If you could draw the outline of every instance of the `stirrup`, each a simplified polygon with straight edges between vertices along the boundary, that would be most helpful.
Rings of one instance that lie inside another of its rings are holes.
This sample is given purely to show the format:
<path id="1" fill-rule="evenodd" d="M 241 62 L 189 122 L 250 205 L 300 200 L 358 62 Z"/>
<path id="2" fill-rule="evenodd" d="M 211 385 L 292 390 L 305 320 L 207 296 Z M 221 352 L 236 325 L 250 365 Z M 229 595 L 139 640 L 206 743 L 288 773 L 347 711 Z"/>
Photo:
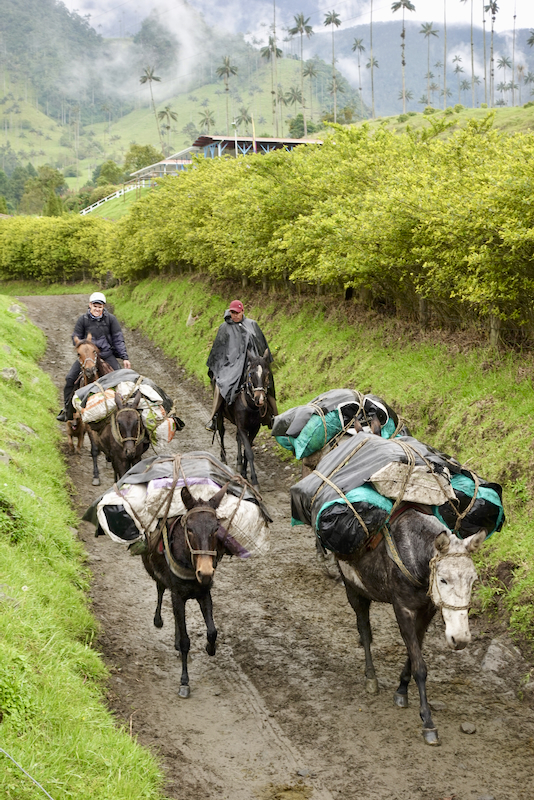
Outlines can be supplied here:
<path id="1" fill-rule="evenodd" d="M 210 432 L 214 433 L 215 432 L 217 428 L 216 423 L 216 418 L 212 417 L 205 426 L 205 429 Z"/>
<path id="2" fill-rule="evenodd" d="M 56 417 L 57 420 L 62 422 L 66 422 L 67 420 L 67 414 L 65 409 L 63 408 Z"/>

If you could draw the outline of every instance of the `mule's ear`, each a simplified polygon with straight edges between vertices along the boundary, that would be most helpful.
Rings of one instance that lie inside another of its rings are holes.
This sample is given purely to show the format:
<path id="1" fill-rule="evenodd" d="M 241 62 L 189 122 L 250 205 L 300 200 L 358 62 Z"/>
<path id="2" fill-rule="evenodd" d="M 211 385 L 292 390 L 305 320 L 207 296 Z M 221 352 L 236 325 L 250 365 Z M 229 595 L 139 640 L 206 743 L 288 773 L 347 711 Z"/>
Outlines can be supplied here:
<path id="1" fill-rule="evenodd" d="M 118 391 L 116 391 L 115 394 L 115 401 L 118 409 L 121 410 L 124 406 L 122 397 Z"/>
<path id="2" fill-rule="evenodd" d="M 372 433 L 376 435 L 381 436 L 381 426 L 379 421 L 377 417 L 373 417 L 370 421 L 370 425 L 369 426 L 371 430 Z"/>
<path id="3" fill-rule="evenodd" d="M 142 397 L 141 391 L 137 391 L 135 396 L 134 397 L 131 407 L 132 408 L 136 409 L 138 406 Z"/>
<path id="4" fill-rule="evenodd" d="M 471 536 L 466 539 L 466 548 L 468 552 L 472 553 L 478 551 L 481 547 L 487 537 L 487 533 L 486 529 L 482 529 L 472 536 Z"/>
<path id="5" fill-rule="evenodd" d="M 181 490 L 181 497 L 184 504 L 187 510 L 189 510 L 194 507 L 196 501 L 195 500 L 187 486 L 184 486 Z"/>
<path id="6" fill-rule="evenodd" d="M 247 359 L 249 362 L 253 360 L 256 357 L 254 353 L 248 348 L 247 349 Z"/>
<path id="7" fill-rule="evenodd" d="M 269 350 L 267 347 L 266 349 L 262 357 L 264 358 L 262 359 L 267 359 L 269 355 Z"/>
<path id="8" fill-rule="evenodd" d="M 76 336 L 74 336 L 73 341 L 74 341 L 74 345 L 77 346 L 80 344 L 81 340 Z"/>
<path id="9" fill-rule="evenodd" d="M 226 493 L 228 488 L 229 483 L 226 483 L 216 494 L 212 496 L 208 502 L 210 506 L 215 510 L 219 505 Z"/>
<path id="10" fill-rule="evenodd" d="M 450 545 L 450 541 L 449 536 L 444 530 L 436 537 L 435 544 L 435 548 L 441 555 L 445 555 L 449 551 Z"/>
<path id="11" fill-rule="evenodd" d="M 89 332 L 86 338 L 86 341 L 89 342 L 93 341 L 92 340 L 92 334 L 90 333 Z"/>

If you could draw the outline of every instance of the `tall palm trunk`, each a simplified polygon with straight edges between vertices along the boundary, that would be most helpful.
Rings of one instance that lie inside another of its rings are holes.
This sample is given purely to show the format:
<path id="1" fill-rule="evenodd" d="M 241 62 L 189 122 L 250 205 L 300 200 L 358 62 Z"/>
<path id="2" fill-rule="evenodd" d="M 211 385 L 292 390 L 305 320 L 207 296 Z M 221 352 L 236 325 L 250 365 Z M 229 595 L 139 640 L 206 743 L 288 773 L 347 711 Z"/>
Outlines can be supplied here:
<path id="1" fill-rule="evenodd" d="M 492 15 L 491 33 L 490 44 L 490 107 L 494 108 L 494 16 Z"/>
<path id="2" fill-rule="evenodd" d="M 474 40 L 473 35 L 474 31 L 473 26 L 473 6 L 474 0 L 471 0 L 471 23 L 470 27 L 471 45 L 471 87 L 472 93 L 472 108 L 475 108 L 475 90 L 474 75 L 475 77 L 474 68 Z"/>
<path id="3" fill-rule="evenodd" d="M 487 64 L 486 41 L 486 31 L 485 8 L 485 0 L 482 0 L 483 28 L 483 48 L 484 70 L 484 101 L 487 105 L 488 100 L 487 79 Z"/>
<path id="4" fill-rule="evenodd" d="M 444 0 L 444 68 L 443 66 L 444 72 L 443 88 L 444 96 L 444 110 L 447 106 L 447 80 L 446 76 L 447 70 L 447 41 L 446 18 L 446 4 L 447 0 Z"/>
<path id="5" fill-rule="evenodd" d="M 302 109 L 304 129 L 304 136 L 307 136 L 307 124 L 305 112 L 304 78 L 303 73 L 304 71 L 303 66 L 303 32 L 301 29 L 300 38 L 300 47 L 301 63 L 300 67 L 301 75 L 301 83 L 302 105 Z"/>
<path id="6" fill-rule="evenodd" d="M 336 84 L 335 63 L 335 57 L 334 34 L 334 25 L 332 25 L 332 74 L 333 88 L 334 110 L 334 123 L 338 122 L 337 121 L 337 88 Z"/>
<path id="7" fill-rule="evenodd" d="M 370 63 L 371 83 L 372 105 L 372 119 L 375 119 L 375 106 L 374 83 L 374 77 L 373 40 L 373 0 L 371 0 L 370 9 Z"/>
<path id="8" fill-rule="evenodd" d="M 515 105 L 515 51 L 516 29 L 516 16 L 515 9 L 514 7 L 513 26 L 513 39 L 512 62 L 512 79 L 511 83 L 512 93 L 512 107 L 516 106 Z"/>
<path id="9" fill-rule="evenodd" d="M 158 119 L 152 90 L 151 81 L 148 81 L 150 90 L 152 107 L 156 122 L 160 144 L 161 151 L 163 154 L 165 150 Z"/>
<path id="10" fill-rule="evenodd" d="M 402 82 L 403 115 L 406 113 L 406 98 L 405 75 L 405 64 L 406 66 L 405 57 L 405 23 L 404 6 L 403 8 L 401 40 L 402 38 L 401 51 Z"/>
<path id="11" fill-rule="evenodd" d="M 275 93 L 274 97 L 275 107 L 275 134 L 277 137 L 279 132 L 278 125 L 279 107 L 277 89 L 278 91 L 277 72 L 277 54 L 276 31 L 276 0 L 273 0 L 273 47 L 274 69 L 274 85 Z"/>

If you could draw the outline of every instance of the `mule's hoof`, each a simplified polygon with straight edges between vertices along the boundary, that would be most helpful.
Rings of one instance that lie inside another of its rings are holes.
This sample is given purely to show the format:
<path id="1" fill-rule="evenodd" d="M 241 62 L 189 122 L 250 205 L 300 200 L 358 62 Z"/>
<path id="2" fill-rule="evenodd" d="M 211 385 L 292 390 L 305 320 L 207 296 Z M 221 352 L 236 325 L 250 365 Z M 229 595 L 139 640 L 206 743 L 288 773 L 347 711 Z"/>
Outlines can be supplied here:
<path id="1" fill-rule="evenodd" d="M 403 708 L 408 708 L 408 695 L 399 693 L 400 692 L 395 692 L 394 697 L 394 702 L 396 706 Z"/>
<path id="2" fill-rule="evenodd" d="M 365 684 L 366 692 L 369 694 L 375 695 L 379 693 L 379 689 L 378 682 L 376 678 L 372 679 L 367 678 Z"/>
<path id="3" fill-rule="evenodd" d="M 100 484 L 100 479 L 98 478 L 93 478 L 92 483 L 93 486 L 99 486 Z"/>
<path id="4" fill-rule="evenodd" d="M 206 651 L 209 656 L 215 656 L 217 647 L 215 642 L 211 644 L 207 642 L 206 647 Z"/>
<path id="5" fill-rule="evenodd" d="M 185 699 L 189 698 L 190 694 L 190 687 L 185 685 L 181 685 L 178 693 L 180 698 Z"/>
<path id="6" fill-rule="evenodd" d="M 422 733 L 425 743 L 431 746 L 440 746 L 441 744 L 438 734 L 437 729 L 424 729 L 423 727 Z"/>

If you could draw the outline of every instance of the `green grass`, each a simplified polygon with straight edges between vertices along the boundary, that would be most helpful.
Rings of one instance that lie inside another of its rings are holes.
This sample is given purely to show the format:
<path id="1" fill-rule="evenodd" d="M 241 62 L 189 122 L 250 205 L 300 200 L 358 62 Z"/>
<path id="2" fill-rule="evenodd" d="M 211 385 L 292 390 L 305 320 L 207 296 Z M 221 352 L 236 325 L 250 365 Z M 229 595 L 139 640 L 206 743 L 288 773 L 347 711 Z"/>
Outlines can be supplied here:
<path id="1" fill-rule="evenodd" d="M 89 213 L 95 217 L 99 217 L 115 221 L 126 215 L 130 212 L 132 205 L 141 197 L 145 196 L 148 192 L 153 191 L 155 187 L 142 187 L 138 190 L 133 190 L 120 197 L 108 201 Z"/>
<path id="2" fill-rule="evenodd" d="M 337 387 L 348 387 L 380 395 L 405 417 L 413 435 L 464 462 L 485 478 L 503 484 L 507 525 L 487 541 L 480 561 L 485 580 L 481 601 L 494 610 L 496 597 L 500 597 L 510 617 L 511 626 L 534 641 L 534 541 L 528 523 L 534 512 L 534 484 L 531 467 L 534 442 L 534 356 L 511 353 L 496 354 L 483 346 L 463 347 L 449 335 L 446 344 L 437 337 L 416 337 L 408 327 L 370 315 L 362 315 L 351 322 L 341 304 L 312 299 L 302 300 L 260 293 L 257 289 L 242 290 L 228 283 L 216 288 L 211 280 L 196 278 L 153 279 L 107 291 L 117 312 L 128 325 L 144 330 L 151 339 L 208 387 L 205 362 L 225 308 L 235 294 L 244 301 L 247 314 L 260 322 L 275 355 L 275 376 L 280 410 L 306 402 L 322 391 Z M 500 562 L 513 562 L 514 582 L 509 590 L 495 577 Z M 190 312 L 201 317 L 192 327 L 185 326 Z"/>
<path id="3" fill-rule="evenodd" d="M 106 666 L 91 645 L 98 627 L 88 604 L 89 577 L 83 565 L 82 545 L 72 532 L 77 520 L 70 503 L 65 463 L 59 452 L 60 433 L 54 415 L 58 400 L 56 387 L 35 363 L 45 353 L 45 335 L 26 321 L 17 321 L 18 312 L 10 312 L 11 298 L 0 295 L 0 370 L 16 367 L 17 382 L 0 377 L 0 449 L 9 456 L 9 464 L 0 463 L 0 746 L 56 799 L 93 797 L 108 800 L 161 799 L 162 778 L 154 759 L 123 730 L 118 729 L 105 703 Z M 42 795 L 27 777 L 4 754 L 0 752 L 1 795 L 4 800 L 34 800 Z"/>

